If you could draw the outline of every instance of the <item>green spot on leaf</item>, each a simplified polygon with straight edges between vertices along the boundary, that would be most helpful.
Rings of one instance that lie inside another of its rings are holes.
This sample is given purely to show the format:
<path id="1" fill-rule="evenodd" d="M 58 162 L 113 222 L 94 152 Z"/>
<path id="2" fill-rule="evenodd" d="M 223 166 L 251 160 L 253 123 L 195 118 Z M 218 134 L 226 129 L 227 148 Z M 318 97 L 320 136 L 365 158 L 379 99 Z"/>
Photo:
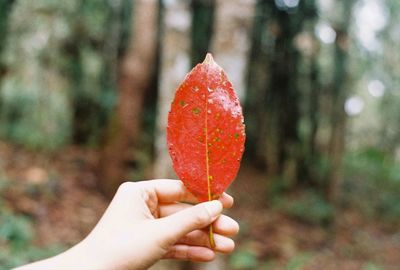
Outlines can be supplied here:
<path id="1" fill-rule="evenodd" d="M 192 112 L 197 115 L 202 111 L 198 108 L 196 107 L 192 109 Z"/>

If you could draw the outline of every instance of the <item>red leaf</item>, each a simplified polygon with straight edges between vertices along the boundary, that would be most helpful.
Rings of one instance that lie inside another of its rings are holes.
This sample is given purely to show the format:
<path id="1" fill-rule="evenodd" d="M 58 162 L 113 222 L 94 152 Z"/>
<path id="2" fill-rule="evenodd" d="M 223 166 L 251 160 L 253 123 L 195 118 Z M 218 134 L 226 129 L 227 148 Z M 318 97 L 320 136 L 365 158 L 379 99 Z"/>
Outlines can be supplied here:
<path id="1" fill-rule="evenodd" d="M 176 92 L 168 118 L 167 137 L 169 152 L 173 162 L 174 169 L 187 188 L 201 201 L 205 201 L 218 198 L 235 178 L 237 174 L 244 149 L 245 135 L 242 110 L 231 83 L 222 69 L 208 53 L 203 63 L 197 65 L 186 77 Z"/>

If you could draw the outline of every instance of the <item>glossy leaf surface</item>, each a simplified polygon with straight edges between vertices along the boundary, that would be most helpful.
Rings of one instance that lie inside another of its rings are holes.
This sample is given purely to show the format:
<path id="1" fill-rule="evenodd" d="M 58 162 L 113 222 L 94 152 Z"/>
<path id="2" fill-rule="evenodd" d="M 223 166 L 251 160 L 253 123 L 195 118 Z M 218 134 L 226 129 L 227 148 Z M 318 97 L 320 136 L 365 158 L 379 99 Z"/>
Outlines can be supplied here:
<path id="1" fill-rule="evenodd" d="M 208 53 L 203 63 L 197 65 L 186 77 L 176 92 L 168 118 L 167 137 L 168 149 L 173 162 L 174 169 L 187 188 L 201 201 L 205 201 L 218 198 L 234 179 L 237 174 L 244 149 L 245 135 L 245 128 L 243 122 L 242 110 L 231 83 L 222 68 L 213 61 L 212 55 Z"/>

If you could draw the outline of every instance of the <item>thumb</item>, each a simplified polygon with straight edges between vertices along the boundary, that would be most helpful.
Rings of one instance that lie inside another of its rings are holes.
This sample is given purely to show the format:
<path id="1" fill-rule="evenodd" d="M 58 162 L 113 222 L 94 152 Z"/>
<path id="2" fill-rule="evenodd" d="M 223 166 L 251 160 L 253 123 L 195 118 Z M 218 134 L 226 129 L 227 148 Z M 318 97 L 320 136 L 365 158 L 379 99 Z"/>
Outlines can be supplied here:
<path id="1" fill-rule="evenodd" d="M 197 229 L 201 229 L 209 225 L 216 220 L 221 213 L 223 209 L 221 202 L 216 200 L 211 201 L 198 204 L 192 207 L 187 208 L 174 214 L 161 219 L 159 219 L 162 228 L 164 240 L 166 240 L 171 243 L 174 243 L 182 237 L 188 233 L 192 231 Z"/>

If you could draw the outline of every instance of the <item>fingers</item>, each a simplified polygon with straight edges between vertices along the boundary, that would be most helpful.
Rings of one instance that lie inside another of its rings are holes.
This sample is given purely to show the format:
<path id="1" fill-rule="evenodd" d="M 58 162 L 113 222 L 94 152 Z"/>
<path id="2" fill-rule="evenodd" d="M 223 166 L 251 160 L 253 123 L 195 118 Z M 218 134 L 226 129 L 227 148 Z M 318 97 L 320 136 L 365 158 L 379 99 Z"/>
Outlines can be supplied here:
<path id="1" fill-rule="evenodd" d="M 188 260 L 196 262 L 207 262 L 213 260 L 215 257 L 215 252 L 208 248 L 195 246 L 181 245 L 173 245 L 169 250 L 164 257 L 165 259 L 169 259 Z"/>
<path id="2" fill-rule="evenodd" d="M 220 197 L 218 200 L 222 203 L 224 208 L 227 209 L 231 208 L 233 206 L 234 200 L 232 196 L 224 192 Z"/>
<path id="3" fill-rule="evenodd" d="M 208 202 L 204 202 L 177 212 L 173 214 L 163 218 L 157 220 L 161 229 L 160 230 L 161 233 L 165 235 L 162 236 L 167 243 L 173 244 L 177 242 L 180 238 L 192 231 L 203 228 L 209 225 L 216 220 L 221 213 L 223 209 L 221 202 L 215 200 Z M 169 230 L 165 230 L 166 227 Z"/>
<path id="4" fill-rule="evenodd" d="M 168 216 L 177 212 L 193 206 L 192 204 L 182 203 L 178 203 L 172 202 L 174 203 L 167 203 L 161 204 L 159 205 L 160 217 L 163 217 Z M 232 205 L 227 201 L 221 201 L 221 199 L 218 200 L 222 203 L 224 209 L 225 208 L 229 207 Z M 227 194 L 226 194 L 226 196 L 231 196 Z"/>
<path id="5" fill-rule="evenodd" d="M 169 203 L 179 201 L 179 202 L 198 203 L 198 200 L 188 191 L 184 185 L 181 180 L 163 179 L 159 179 L 155 180 L 150 180 L 146 181 L 136 182 L 139 186 L 152 189 L 156 192 L 159 202 L 164 203 Z M 223 205 L 224 208 L 228 208 L 232 207 L 234 201 L 232 196 L 228 195 L 227 193 L 223 193 L 219 199 Z"/>
<path id="6" fill-rule="evenodd" d="M 164 203 L 172 202 L 181 201 L 192 203 L 197 203 L 198 201 L 186 188 L 180 180 L 160 179 L 152 180 L 137 182 L 141 187 L 149 188 L 155 191 L 157 195 L 159 202 Z"/>
<path id="7" fill-rule="evenodd" d="M 196 230 L 186 235 L 177 242 L 179 244 L 183 244 L 191 246 L 202 246 L 204 247 L 211 248 L 208 231 L 206 232 L 202 230 Z M 214 251 L 225 253 L 229 253 L 233 251 L 235 246 L 235 244 L 233 240 L 227 237 L 214 233 L 214 237 L 215 243 Z"/>
<path id="8" fill-rule="evenodd" d="M 230 217 L 225 215 L 221 215 L 213 224 L 213 229 L 215 233 L 220 234 L 225 236 L 229 236 L 231 237 L 237 235 L 239 231 L 239 225 L 235 220 Z"/>
<path id="9" fill-rule="evenodd" d="M 215 233 L 227 236 L 233 236 L 237 234 L 239 230 L 239 226 L 237 222 L 231 218 L 225 215 L 220 215 L 213 224 L 213 228 Z M 181 203 L 176 203 L 172 204 L 162 205 L 159 207 L 159 211 L 160 217 L 163 217 L 171 215 L 177 212 L 190 207 L 194 207 L 192 205 Z"/>

